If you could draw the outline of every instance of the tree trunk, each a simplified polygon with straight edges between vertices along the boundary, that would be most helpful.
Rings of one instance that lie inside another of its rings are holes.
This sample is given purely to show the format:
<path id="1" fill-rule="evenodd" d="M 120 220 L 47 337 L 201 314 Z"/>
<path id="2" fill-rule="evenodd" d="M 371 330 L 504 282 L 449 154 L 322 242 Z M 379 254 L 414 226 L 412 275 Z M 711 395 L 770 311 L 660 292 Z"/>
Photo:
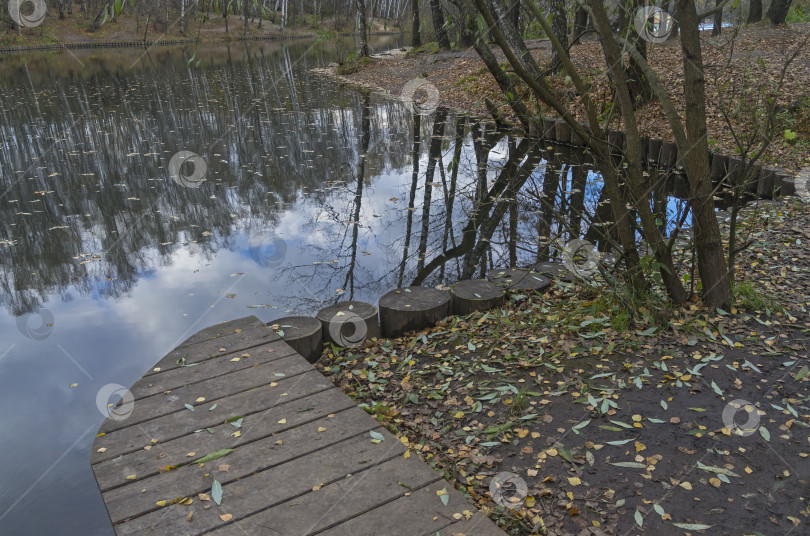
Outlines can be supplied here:
<path id="1" fill-rule="evenodd" d="M 750 0 L 749 8 L 749 12 L 747 20 L 747 24 L 751 24 L 759 22 L 762 20 L 762 0 Z"/>
<path id="2" fill-rule="evenodd" d="M 520 14 L 520 0 L 510 0 L 509 5 L 509 15 L 513 24 L 520 34 L 519 18 Z"/>
<path id="3" fill-rule="evenodd" d="M 57 0 L 58 6 L 59 20 L 64 20 L 65 18 L 64 5 L 64 0 Z M 71 2 L 74 0 L 69 0 L 67 1 Z"/>
<path id="4" fill-rule="evenodd" d="M 632 99 L 635 107 L 640 107 L 654 99 L 648 79 L 644 76 L 643 70 L 634 57 L 631 55 L 628 67 L 625 71 L 625 75 Z M 635 44 L 636 49 L 642 57 L 646 60 L 647 56 L 646 40 L 637 37 Z M 644 4 L 642 0 L 634 0 L 633 5 L 635 9 L 641 8 Z"/>
<path id="5" fill-rule="evenodd" d="M 706 104 L 704 71 L 697 15 L 694 2 L 687 0 L 677 0 L 681 27 L 681 43 L 684 71 L 684 98 L 686 113 L 686 132 L 689 148 L 683 157 L 689 181 L 694 218 L 696 249 L 704 303 L 711 308 L 728 307 L 732 298 L 728 270 L 714 207 L 710 174 L 706 121 Z"/>
<path id="6" fill-rule="evenodd" d="M 567 17 L 567 13 L 565 4 L 565 0 L 550 0 L 549 4 L 552 14 L 552 28 L 553 32 L 564 48 L 568 48 Z M 558 72 L 561 66 L 559 56 L 556 50 L 552 50 L 552 64 L 554 72 Z"/>
<path id="7" fill-rule="evenodd" d="M 357 0 L 356 5 L 358 13 L 359 23 L 359 48 L 358 53 L 359 57 L 367 57 L 369 54 L 367 39 L 366 10 L 365 4 L 365 0 Z"/>
<path id="8" fill-rule="evenodd" d="M 574 20 L 574 24 L 573 39 L 576 40 L 587 30 L 589 16 L 588 13 L 583 6 L 578 6 L 575 12 Z"/>
<path id="9" fill-rule="evenodd" d="M 451 48 L 445 27 L 444 28 L 445 21 L 441 6 L 440 0 L 430 0 L 430 5 L 432 17 L 432 21 L 436 35 L 438 44 L 441 49 L 448 50 Z"/>
<path id="10" fill-rule="evenodd" d="M 716 36 L 721 34 L 722 30 L 722 9 L 719 9 L 714 15 L 714 22 L 711 36 Z M 720 6 L 723 0 L 715 0 L 715 6 Z"/>
<path id="11" fill-rule="evenodd" d="M 770 19 L 773 24 L 784 24 L 788 12 L 791 6 L 792 0 L 772 0 L 771 4 L 767 12 L 766 16 Z"/>
<path id="12" fill-rule="evenodd" d="M 422 43 L 421 42 L 420 30 L 419 9 L 418 0 L 411 0 L 412 6 L 412 47 L 420 47 Z"/>

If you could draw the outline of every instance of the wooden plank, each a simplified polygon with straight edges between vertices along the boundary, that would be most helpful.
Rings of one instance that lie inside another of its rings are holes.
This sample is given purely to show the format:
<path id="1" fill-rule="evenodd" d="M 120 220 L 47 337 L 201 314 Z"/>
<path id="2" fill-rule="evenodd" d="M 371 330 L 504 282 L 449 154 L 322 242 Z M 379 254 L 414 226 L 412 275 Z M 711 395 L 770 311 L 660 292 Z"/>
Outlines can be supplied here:
<path id="1" fill-rule="evenodd" d="M 274 387 L 267 385 L 218 400 L 217 410 L 213 411 L 204 410 L 192 412 L 186 409 L 126 428 L 120 429 L 96 438 L 91 453 L 91 464 L 138 450 L 157 442 L 164 442 L 192 433 L 196 430 L 219 425 L 229 418 L 240 415 L 245 416 L 264 411 L 270 408 L 334 387 L 329 380 L 315 370 L 306 373 L 289 378 L 279 378 Z M 101 448 L 108 449 L 103 452 L 97 452 Z"/>
<path id="2" fill-rule="evenodd" d="M 163 500 L 170 502 L 178 497 L 195 497 L 198 493 L 210 491 L 211 478 L 204 476 L 210 473 L 223 485 L 304 456 L 360 434 L 367 437 L 370 430 L 380 425 L 365 412 L 356 406 L 348 410 L 336 414 L 331 418 L 325 417 L 290 430 L 243 445 L 218 460 L 199 465 L 187 465 L 170 472 L 159 474 L 132 484 L 117 488 L 104 494 L 104 500 L 113 523 L 117 524 L 128 518 L 135 517 L 154 510 L 157 502 Z M 195 455 L 190 459 L 199 459 L 211 451 L 192 451 Z M 217 470 L 221 464 L 228 464 L 228 471 Z M 252 430 L 243 426 L 243 435 L 252 434 Z"/>
<path id="3" fill-rule="evenodd" d="M 234 449 L 240 446 L 296 427 L 355 406 L 354 402 L 341 392 L 335 389 L 331 389 L 278 406 L 269 412 L 261 411 L 244 417 L 241 429 L 243 433 L 238 437 L 231 436 L 237 430 L 231 424 L 221 424 L 212 428 L 214 433 L 203 432 L 190 434 L 167 442 L 160 442 L 148 450 L 141 449 L 134 452 L 98 463 L 93 468 L 99 487 L 103 492 L 115 487 L 132 483 L 126 477 L 136 475 L 135 483 L 145 478 L 156 475 L 162 467 L 179 465 L 191 461 L 185 455 L 189 452 L 208 453 L 228 448 Z M 283 418 L 285 423 L 278 423 Z"/>
<path id="4" fill-rule="evenodd" d="M 501 530 L 488 518 L 482 512 L 478 511 L 469 519 L 465 519 L 447 527 L 435 533 L 429 533 L 424 536 L 504 536 L 504 532 Z"/>
<path id="5" fill-rule="evenodd" d="M 231 515 L 233 520 L 238 520 L 265 509 L 308 493 L 316 486 L 330 484 L 346 478 L 347 474 L 355 474 L 391 459 L 401 457 L 406 448 L 388 433 L 384 442 L 377 444 L 371 443 L 368 433 L 356 437 L 289 462 L 223 486 L 222 501 L 220 507 L 211 501 L 201 501 L 197 497 L 191 505 L 173 504 L 116 526 L 117 536 L 148 535 L 180 535 L 193 536 L 220 527 L 226 523 L 219 516 Z M 189 512 L 193 512 L 191 521 L 187 521 Z M 378 428 L 379 433 L 384 433 L 384 429 Z"/>
<path id="6" fill-rule="evenodd" d="M 176 412 L 186 410 L 185 405 L 187 404 L 195 408 L 195 412 L 206 411 L 216 402 L 219 410 L 218 402 L 223 398 L 277 381 L 284 377 L 292 377 L 312 370 L 311 365 L 298 355 L 294 354 L 287 357 L 262 364 L 174 389 L 166 393 L 161 393 L 135 401 L 132 412 L 126 419 L 120 420 L 107 419 L 98 430 L 107 433 L 137 425 L 143 422 Z M 200 398 L 204 401 L 197 402 Z"/>
<path id="7" fill-rule="evenodd" d="M 397 481 L 402 481 L 415 489 L 440 480 L 441 476 L 416 457 L 405 459 L 401 456 L 361 472 L 355 472 L 351 476 L 295 499 L 284 503 L 212 532 L 212 536 L 262 536 L 275 533 L 305 536 L 313 534 L 343 521 L 347 521 L 380 505 L 409 493 L 408 489 Z M 408 519 L 397 520 L 407 527 Z M 389 533 L 374 531 L 377 536 Z M 439 503 L 440 498 L 434 495 L 433 499 Z M 408 532 L 409 536 L 413 536 L 414 532 Z"/>
<path id="8" fill-rule="evenodd" d="M 474 513 L 475 506 L 469 501 L 449 483 L 442 479 L 394 501 L 384 505 L 321 533 L 324 536 L 378 536 L 382 534 L 389 536 L 406 536 L 433 535 L 455 523 L 454 514 L 462 514 L 466 510 Z M 447 506 L 443 504 L 436 491 L 447 490 L 449 499 Z M 477 532 L 466 536 L 478 536 Z"/>
<path id="9" fill-rule="evenodd" d="M 252 315 L 245 317 L 212 325 L 197 332 L 178 345 L 177 348 L 179 348 L 207 340 L 217 338 L 234 333 L 237 330 L 243 331 L 265 325 L 256 317 Z"/>
<path id="10" fill-rule="evenodd" d="M 140 379 L 129 389 L 136 400 L 204 380 L 216 377 L 295 354 L 294 350 L 282 341 L 276 341 L 268 344 L 252 348 L 246 351 L 238 351 L 205 361 L 193 367 L 181 367 L 151 375 Z M 245 353 L 250 354 L 249 358 L 240 357 Z M 230 360 L 239 357 L 239 362 Z"/>
<path id="11" fill-rule="evenodd" d="M 237 333 L 233 333 L 217 338 L 206 340 L 174 349 L 156 363 L 144 376 L 145 377 L 164 371 L 175 369 L 182 365 L 176 362 L 184 357 L 186 365 L 201 362 L 218 356 L 243 350 L 282 339 L 271 329 L 263 325 Z"/>

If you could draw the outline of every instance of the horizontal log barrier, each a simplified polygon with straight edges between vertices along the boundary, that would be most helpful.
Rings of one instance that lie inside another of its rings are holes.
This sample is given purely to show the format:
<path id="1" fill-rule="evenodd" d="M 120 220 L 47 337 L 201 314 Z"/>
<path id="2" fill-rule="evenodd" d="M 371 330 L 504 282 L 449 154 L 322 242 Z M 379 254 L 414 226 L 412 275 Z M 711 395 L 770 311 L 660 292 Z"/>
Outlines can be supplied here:
<path id="1" fill-rule="evenodd" d="M 757 163 L 748 176 L 754 175 L 748 186 L 748 192 L 762 199 L 771 199 L 775 197 L 795 194 L 793 175 L 777 168 L 765 167 Z M 656 138 L 642 137 L 642 160 L 645 166 L 652 169 L 676 170 L 683 172 L 683 158 L 678 149 L 676 143 Z M 541 122 L 533 123 L 531 131 L 534 135 L 542 132 L 541 138 L 555 143 L 577 147 L 585 147 L 584 141 L 563 118 L 544 117 Z M 724 155 L 710 151 L 710 175 L 715 186 L 723 181 L 736 186 L 742 178 L 740 174 L 742 159 L 737 156 Z M 626 150 L 626 133 L 609 128 L 607 132 L 608 143 L 613 146 L 614 154 Z"/>

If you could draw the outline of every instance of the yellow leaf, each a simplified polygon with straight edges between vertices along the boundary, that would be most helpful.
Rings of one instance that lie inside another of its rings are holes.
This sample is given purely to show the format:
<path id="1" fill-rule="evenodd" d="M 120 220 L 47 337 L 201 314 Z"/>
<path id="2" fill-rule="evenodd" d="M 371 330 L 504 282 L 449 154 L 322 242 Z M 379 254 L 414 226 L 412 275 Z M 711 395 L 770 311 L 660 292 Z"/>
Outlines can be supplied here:
<path id="1" fill-rule="evenodd" d="M 568 477 L 568 479 L 569 483 L 573 486 L 577 486 L 581 484 L 581 480 L 579 477 L 575 476 L 573 477 Z"/>
<path id="2" fill-rule="evenodd" d="M 754 471 L 748 466 L 746 466 L 744 470 L 747 474 L 750 474 Z"/>
<path id="3" fill-rule="evenodd" d="M 721 482 L 719 478 L 713 477 L 709 479 L 709 483 L 716 488 L 718 488 L 721 486 Z"/>
<path id="4" fill-rule="evenodd" d="M 412 451 L 408 450 L 403 454 L 403 458 L 407 459 L 410 458 L 411 454 L 411 452 Z"/>
<path id="5" fill-rule="evenodd" d="M 133 474 L 125 477 L 125 480 L 134 480 L 138 477 L 134 474 Z"/>
<path id="6" fill-rule="evenodd" d="M 220 517 L 222 521 L 226 522 L 232 519 L 232 514 L 223 514 L 218 517 Z"/>
<path id="7" fill-rule="evenodd" d="M 524 438 L 528 435 L 529 431 L 528 429 L 519 429 L 521 430 L 517 430 L 518 437 L 520 438 Z"/>
<path id="8" fill-rule="evenodd" d="M 199 397 L 194 401 L 198 403 L 203 402 L 205 401 L 205 397 Z"/>
<path id="9" fill-rule="evenodd" d="M 461 411 L 457 411 L 459 412 L 455 413 L 454 418 L 459 419 L 463 418 L 464 417 L 464 413 Z"/>
<path id="10" fill-rule="evenodd" d="M 240 437 L 241 435 L 241 431 L 237 431 L 233 433 L 230 435 L 233 437 Z"/>
<path id="11" fill-rule="evenodd" d="M 239 357 L 235 357 L 230 360 L 232 362 L 239 362 L 240 360 L 240 358 Z"/>
<path id="12" fill-rule="evenodd" d="M 196 452 L 193 451 L 186 454 L 187 457 L 192 457 L 196 455 Z"/>
<path id="13" fill-rule="evenodd" d="M 532 508 L 535 506 L 536 502 L 534 496 L 527 496 L 525 500 L 525 504 L 528 508 Z"/>
<path id="14" fill-rule="evenodd" d="M 642 416 L 640 414 L 636 414 L 632 416 L 632 420 L 635 422 L 639 422 L 642 420 Z"/>
<path id="15" fill-rule="evenodd" d="M 319 432 L 325 432 L 326 430 L 326 428 L 324 427 L 320 427 L 316 430 Z"/>
<path id="16" fill-rule="evenodd" d="M 157 506 L 162 507 L 166 506 L 167 502 L 166 500 L 160 500 L 162 501 L 157 501 L 156 504 Z"/>
<path id="17" fill-rule="evenodd" d="M 682 487 L 687 490 L 692 490 L 692 486 L 690 482 L 686 481 L 685 481 L 678 484 Z"/>
<path id="18" fill-rule="evenodd" d="M 635 441 L 635 449 L 637 453 L 642 451 L 646 449 L 646 446 L 642 443 L 638 441 Z"/>
<path id="19" fill-rule="evenodd" d="M 286 424 L 287 420 L 288 419 L 284 418 L 280 420 L 279 419 L 278 424 Z"/>
<path id="20" fill-rule="evenodd" d="M 98 454 L 99 453 L 102 453 L 106 451 L 108 449 L 104 447 L 97 449 Z"/>
<path id="21" fill-rule="evenodd" d="M 210 501 L 211 499 L 210 495 L 209 495 L 206 493 L 199 493 L 198 496 L 199 500 L 202 501 Z"/>
<path id="22" fill-rule="evenodd" d="M 74 388 L 78 386 L 80 384 L 76 383 L 71 383 L 69 386 L 69 387 Z"/>

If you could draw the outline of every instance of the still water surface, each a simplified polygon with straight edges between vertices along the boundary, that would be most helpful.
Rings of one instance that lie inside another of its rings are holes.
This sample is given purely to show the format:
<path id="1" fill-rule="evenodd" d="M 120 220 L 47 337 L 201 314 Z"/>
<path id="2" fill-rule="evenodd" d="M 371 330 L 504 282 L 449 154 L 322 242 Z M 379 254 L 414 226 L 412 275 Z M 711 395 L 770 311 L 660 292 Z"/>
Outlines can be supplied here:
<path id="1" fill-rule="evenodd" d="M 383 293 L 422 274 L 429 285 L 477 275 L 490 266 L 526 265 L 555 255 L 560 242 L 585 236 L 597 243 L 600 227 L 593 224 L 602 186 L 583 155 L 535 141 L 509 138 L 478 121 L 441 110 L 420 117 L 403 102 L 341 86 L 311 70 L 332 60 L 329 51 L 308 41 L 203 48 L 139 50 L 4 57 L 0 61 L 0 408 L 0 532 L 6 534 L 113 535 L 89 465 L 89 449 L 103 417 L 95 396 L 107 383 L 130 385 L 176 344 L 207 325 L 252 314 L 266 322 L 290 314 L 310 314 L 342 298 L 375 301 Z M 184 164 L 174 180 L 180 150 L 201 155 L 196 165 Z M 472 210 L 489 198 L 478 229 L 469 232 Z M 372 39 L 376 51 L 400 45 L 396 36 Z M 460 253 L 444 263 L 430 263 L 445 250 Z M 683 205 L 670 202 L 672 219 Z"/>

